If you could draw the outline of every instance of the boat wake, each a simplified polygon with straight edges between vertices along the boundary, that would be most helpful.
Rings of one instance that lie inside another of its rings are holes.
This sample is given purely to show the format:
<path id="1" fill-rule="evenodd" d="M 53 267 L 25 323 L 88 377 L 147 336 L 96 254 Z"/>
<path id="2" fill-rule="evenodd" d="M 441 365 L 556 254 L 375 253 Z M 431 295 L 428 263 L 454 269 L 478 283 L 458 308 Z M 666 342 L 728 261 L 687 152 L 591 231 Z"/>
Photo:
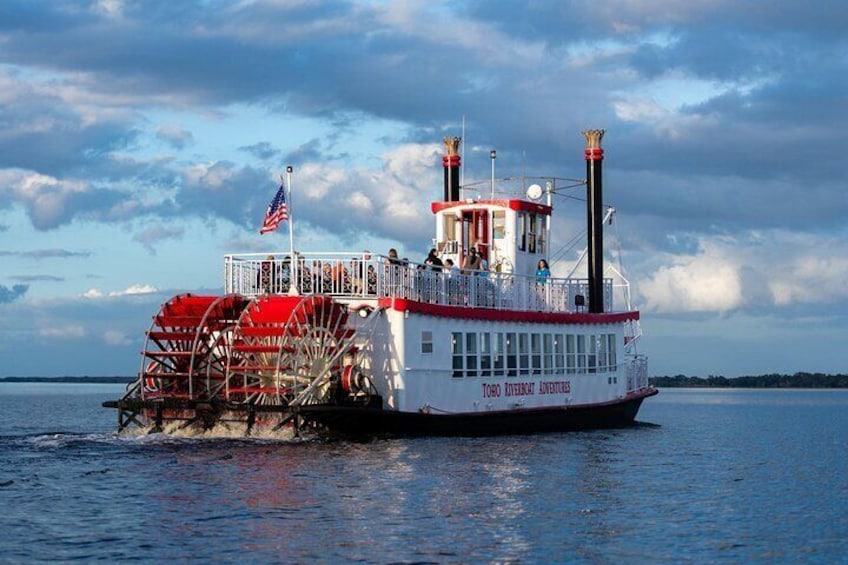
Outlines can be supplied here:
<path id="1" fill-rule="evenodd" d="M 301 434 L 296 437 L 291 429 L 284 429 L 276 431 L 264 430 L 254 430 L 249 437 L 245 435 L 244 431 L 222 426 L 217 426 L 212 429 L 204 431 L 186 429 L 182 430 L 165 430 L 153 433 L 149 430 L 136 428 L 119 433 L 114 432 L 100 433 L 86 433 L 58 431 L 19 436 L 7 436 L 4 440 L 13 446 L 23 447 L 38 450 L 53 450 L 74 447 L 102 445 L 118 447 L 141 446 L 170 446 L 227 443 L 233 445 L 286 444 L 313 443 L 321 439 L 315 436 Z"/>

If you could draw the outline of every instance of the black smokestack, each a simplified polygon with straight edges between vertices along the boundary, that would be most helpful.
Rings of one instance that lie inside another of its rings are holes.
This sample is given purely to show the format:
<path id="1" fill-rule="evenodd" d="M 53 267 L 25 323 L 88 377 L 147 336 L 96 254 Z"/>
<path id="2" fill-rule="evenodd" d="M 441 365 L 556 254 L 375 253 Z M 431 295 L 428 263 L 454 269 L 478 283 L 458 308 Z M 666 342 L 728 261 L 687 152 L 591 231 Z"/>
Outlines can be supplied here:
<path id="1" fill-rule="evenodd" d="M 445 137 L 443 140 L 447 154 L 443 156 L 442 161 L 444 169 L 444 201 L 460 201 L 460 185 L 459 181 L 460 161 L 459 148 L 461 141 L 461 137 Z"/>
<path id="2" fill-rule="evenodd" d="M 605 131 L 597 129 L 583 131 L 586 141 L 585 157 L 586 161 L 587 197 L 588 255 L 588 275 L 589 287 L 588 298 L 589 302 L 588 309 L 590 313 L 604 313 L 603 278 L 603 218 L 602 175 L 603 150 L 601 146 L 601 141 Z"/>

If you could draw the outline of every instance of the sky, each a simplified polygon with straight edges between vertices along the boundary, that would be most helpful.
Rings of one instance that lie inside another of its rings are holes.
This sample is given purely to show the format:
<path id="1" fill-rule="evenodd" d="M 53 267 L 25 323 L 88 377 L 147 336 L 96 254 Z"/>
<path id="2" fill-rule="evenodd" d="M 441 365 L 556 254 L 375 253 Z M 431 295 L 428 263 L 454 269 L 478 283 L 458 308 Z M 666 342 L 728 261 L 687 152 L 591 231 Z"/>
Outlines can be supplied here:
<path id="1" fill-rule="evenodd" d="M 413 259 L 425 257 L 435 227 L 428 203 L 442 197 L 442 137 L 463 135 L 464 182 L 490 176 L 489 150 L 497 149 L 497 176 L 539 175 L 584 178 L 583 129 L 605 128 L 604 199 L 617 210 L 607 249 L 616 249 L 640 315 L 650 375 L 733 376 L 799 372 L 848 373 L 848 186 L 844 153 L 848 147 L 848 12 L 838 0 L 795 2 L 708 0 L 480 1 L 116 0 L 4 0 L 0 13 L 0 376 L 133 375 L 139 369 L 145 330 L 161 304 L 177 293 L 221 293 L 224 253 L 287 250 L 287 229 L 261 236 L 257 230 L 287 164 L 294 166 L 292 204 L 297 247 L 304 251 L 399 251 Z M 569 213 L 584 214 L 579 192 L 555 197 L 554 249 L 576 229 Z M 568 250 L 553 273 L 566 272 L 577 252 Z"/>

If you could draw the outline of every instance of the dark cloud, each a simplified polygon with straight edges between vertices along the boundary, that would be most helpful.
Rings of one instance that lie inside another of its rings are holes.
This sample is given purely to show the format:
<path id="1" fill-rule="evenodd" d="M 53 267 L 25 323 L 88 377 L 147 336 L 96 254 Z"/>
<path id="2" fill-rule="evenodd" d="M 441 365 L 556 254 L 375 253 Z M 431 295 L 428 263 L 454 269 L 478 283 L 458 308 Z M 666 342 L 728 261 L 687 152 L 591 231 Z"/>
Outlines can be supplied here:
<path id="1" fill-rule="evenodd" d="M 66 279 L 62 277 L 50 275 L 18 275 L 9 277 L 9 278 L 13 280 L 27 283 L 36 282 L 64 282 Z"/>
<path id="2" fill-rule="evenodd" d="M 16 284 L 11 287 L 7 287 L 3 285 L 0 285 L 0 304 L 3 304 L 11 302 L 23 296 L 27 291 L 30 285 L 22 284 Z"/>
<path id="3" fill-rule="evenodd" d="M 0 250 L 0 256 L 12 256 L 24 258 L 40 259 L 51 258 L 89 258 L 93 253 L 86 251 L 73 251 L 56 248 L 50 249 L 41 249 L 26 251 L 14 251 Z"/>
<path id="4" fill-rule="evenodd" d="M 168 226 L 160 224 L 149 226 L 136 233 L 133 237 L 134 240 L 140 242 L 151 254 L 155 254 L 155 246 L 160 242 L 169 239 L 181 238 L 185 234 L 185 229 L 180 226 Z"/>
<path id="5" fill-rule="evenodd" d="M 188 131 L 178 127 L 172 126 L 163 126 L 157 129 L 156 136 L 159 139 L 166 142 L 176 149 L 183 149 L 193 141 L 193 135 Z"/>
<path id="6" fill-rule="evenodd" d="M 239 147 L 238 149 L 247 153 L 259 159 L 268 160 L 280 154 L 280 150 L 276 148 L 269 142 L 262 142 L 251 145 Z"/>

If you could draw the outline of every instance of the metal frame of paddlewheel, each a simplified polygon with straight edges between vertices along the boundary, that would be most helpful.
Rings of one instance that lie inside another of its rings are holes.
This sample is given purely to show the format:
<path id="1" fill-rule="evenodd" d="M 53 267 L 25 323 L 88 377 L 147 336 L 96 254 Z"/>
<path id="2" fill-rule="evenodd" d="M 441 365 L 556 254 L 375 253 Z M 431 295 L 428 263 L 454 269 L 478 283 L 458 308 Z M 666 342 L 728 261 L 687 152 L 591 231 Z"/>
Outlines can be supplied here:
<path id="1" fill-rule="evenodd" d="M 157 431 L 197 427 L 207 430 L 219 425 L 229 428 L 243 428 L 248 435 L 254 427 L 276 430 L 290 424 L 297 432 L 305 423 L 298 417 L 298 407 L 307 404 L 366 404 L 377 394 L 362 367 L 361 355 L 370 337 L 364 333 L 357 334 L 349 317 L 348 307 L 325 295 L 295 296 L 268 295 L 249 299 L 240 295 L 208 296 L 181 294 L 163 304 L 147 332 L 138 379 L 130 385 L 124 397 L 103 405 L 118 410 L 119 431 L 131 426 Z"/>

